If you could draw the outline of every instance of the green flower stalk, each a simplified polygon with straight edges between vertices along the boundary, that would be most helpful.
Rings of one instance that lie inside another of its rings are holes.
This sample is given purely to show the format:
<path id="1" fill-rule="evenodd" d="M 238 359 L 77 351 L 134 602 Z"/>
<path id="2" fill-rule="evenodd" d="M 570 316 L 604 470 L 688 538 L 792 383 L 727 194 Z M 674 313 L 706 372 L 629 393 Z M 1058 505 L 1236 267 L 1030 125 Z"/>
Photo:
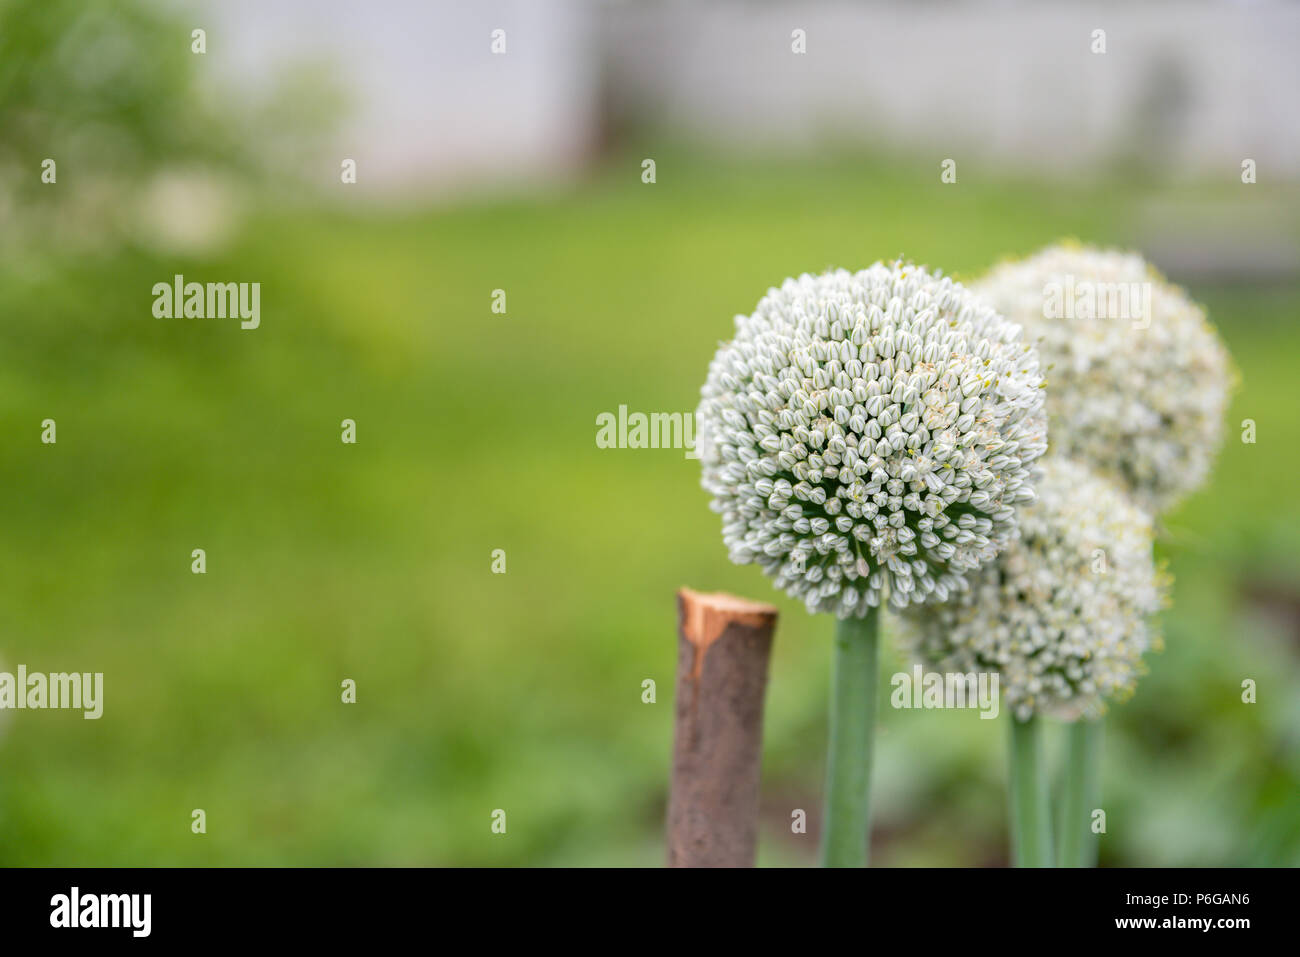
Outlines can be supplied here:
<path id="1" fill-rule="evenodd" d="M 859 867 L 867 864 L 870 815 L 869 788 L 872 762 L 879 635 L 879 612 L 874 609 L 863 618 L 840 619 L 836 625 L 829 739 L 825 818 L 822 831 L 821 860 L 826 867 Z"/>
<path id="2" fill-rule="evenodd" d="M 1098 837 L 1092 830 L 1092 814 L 1099 796 L 1098 765 L 1103 725 L 1101 720 L 1080 719 L 1068 726 L 1066 758 L 1060 797 L 1059 844 L 1059 865 L 1065 867 L 1093 867 L 1097 861 Z"/>
<path id="3" fill-rule="evenodd" d="M 842 270 L 790 279 L 767 292 L 752 315 L 736 317 L 734 338 L 720 346 L 709 368 L 697 415 L 702 482 L 722 520 L 723 538 L 733 562 L 757 564 L 784 592 L 804 602 L 810 612 L 829 612 L 839 618 L 831 708 L 831 739 L 823 859 L 828 865 L 865 863 L 869 810 L 868 789 L 873 729 L 878 609 L 886 603 L 898 609 L 944 602 L 964 591 L 966 576 L 989 563 L 1016 538 L 1018 511 L 1033 499 L 1033 465 L 1046 449 L 1046 416 L 1037 355 L 1018 329 L 959 284 L 919 267 L 895 261 L 854 273 Z"/>
<path id="4" fill-rule="evenodd" d="M 1042 758 L 1041 721 L 1035 714 L 1023 720 L 1012 715 L 1008 720 L 1011 734 L 1009 786 L 1012 851 L 1013 861 L 1017 867 L 1050 867 L 1054 863 L 1050 828 L 1048 792 Z"/>

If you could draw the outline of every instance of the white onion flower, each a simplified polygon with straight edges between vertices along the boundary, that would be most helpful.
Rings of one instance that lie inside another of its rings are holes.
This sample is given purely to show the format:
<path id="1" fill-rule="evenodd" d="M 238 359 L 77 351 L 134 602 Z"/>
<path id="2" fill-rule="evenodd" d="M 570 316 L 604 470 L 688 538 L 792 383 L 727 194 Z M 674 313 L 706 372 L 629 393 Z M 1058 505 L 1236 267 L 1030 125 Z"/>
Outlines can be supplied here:
<path id="1" fill-rule="evenodd" d="M 1202 310 L 1135 253 L 1059 244 L 1024 260 L 1000 265 L 972 286 L 989 304 L 1025 329 L 1026 338 L 1037 346 L 1048 381 L 1047 404 L 1052 452 L 1077 459 L 1122 483 L 1143 507 L 1158 515 L 1205 481 L 1221 441 L 1232 376 L 1228 354 Z"/>
<path id="2" fill-rule="evenodd" d="M 886 597 L 895 606 L 946 600 L 964 587 L 963 576 L 991 559 L 1015 537 L 1017 510 L 1032 499 L 1031 469 L 1046 447 L 1046 417 L 1037 354 L 1023 339 L 1021 331 L 952 279 L 899 261 L 852 273 L 842 270 L 790 279 L 767 292 L 751 316 L 737 316 L 735 338 L 721 345 L 711 364 L 697 415 L 702 481 L 723 521 L 723 539 L 734 563 L 756 563 L 783 589 L 815 612 L 833 612 L 841 618 L 864 617 Z"/>
<path id="3" fill-rule="evenodd" d="M 1105 699 L 1127 697 L 1143 669 L 1142 654 L 1160 642 L 1148 619 L 1163 603 L 1165 580 L 1153 560 L 1152 521 L 1118 486 L 1083 465 L 1052 455 L 1044 459 L 1037 502 L 1021 511 L 1019 539 L 994 562 L 969 577 L 970 589 L 950 604 L 911 609 L 900 619 L 899 643 L 927 668 L 944 673 L 998 672 L 1006 703 L 1022 721 L 1038 713 L 1069 721 L 1100 715 Z"/>

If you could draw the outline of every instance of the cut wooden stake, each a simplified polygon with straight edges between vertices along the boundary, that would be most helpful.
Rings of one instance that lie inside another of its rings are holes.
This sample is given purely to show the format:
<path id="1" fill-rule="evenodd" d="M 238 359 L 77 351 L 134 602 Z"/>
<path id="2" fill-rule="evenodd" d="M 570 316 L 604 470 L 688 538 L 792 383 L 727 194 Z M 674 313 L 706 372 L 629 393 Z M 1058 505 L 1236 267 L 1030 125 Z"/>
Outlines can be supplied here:
<path id="1" fill-rule="evenodd" d="M 677 593 L 679 620 L 673 766 L 668 808 L 668 865 L 674 867 L 746 867 L 754 865 L 757 839 L 763 708 L 771 646 L 778 613 L 776 607 L 723 594 L 705 594 L 682 588 Z"/>

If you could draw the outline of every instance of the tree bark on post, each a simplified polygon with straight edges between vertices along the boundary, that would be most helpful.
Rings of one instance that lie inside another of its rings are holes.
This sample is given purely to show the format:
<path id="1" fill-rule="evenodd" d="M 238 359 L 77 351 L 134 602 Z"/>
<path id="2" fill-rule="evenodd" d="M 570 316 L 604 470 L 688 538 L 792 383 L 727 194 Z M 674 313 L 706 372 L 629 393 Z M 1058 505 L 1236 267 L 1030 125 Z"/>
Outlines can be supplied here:
<path id="1" fill-rule="evenodd" d="M 668 807 L 668 863 L 670 867 L 753 867 L 757 844 L 763 708 L 771 647 L 778 609 L 725 594 L 704 594 L 683 587 L 676 593 L 679 617 L 673 765 Z"/>

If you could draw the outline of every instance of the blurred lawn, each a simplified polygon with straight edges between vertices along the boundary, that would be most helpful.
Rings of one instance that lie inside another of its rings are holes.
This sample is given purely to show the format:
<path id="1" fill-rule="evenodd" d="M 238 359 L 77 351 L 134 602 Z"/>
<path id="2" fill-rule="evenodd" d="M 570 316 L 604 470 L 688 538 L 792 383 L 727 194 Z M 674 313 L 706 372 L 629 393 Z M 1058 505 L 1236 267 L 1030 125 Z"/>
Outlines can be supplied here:
<path id="1" fill-rule="evenodd" d="M 0 550 L 0 663 L 44 671 L 105 671 L 105 716 L 96 723 L 69 711 L 0 714 L 0 864 L 658 864 L 670 744 L 677 585 L 773 597 L 757 570 L 729 566 L 693 462 L 674 450 L 598 450 L 593 440 L 600 411 L 690 411 L 714 346 L 769 287 L 789 274 L 904 255 L 965 277 L 1063 236 L 1124 243 L 1146 186 L 1106 183 L 1065 188 L 963 174 L 960 186 L 942 186 L 930 166 L 844 159 L 817 164 L 743 164 L 657 151 L 659 183 L 644 186 L 632 156 L 559 193 L 434 211 L 266 213 L 218 260 L 166 260 L 141 252 L 0 269 L 0 482 L 7 506 Z M 1294 398 L 1298 289 L 1193 288 L 1225 336 L 1243 376 L 1213 484 L 1170 518 L 1162 548 L 1177 578 L 1166 643 L 1132 701 L 1113 710 L 1105 755 L 1103 864 L 1300 864 L 1300 517 L 1295 494 L 1300 415 Z M 1002 723 L 959 713 L 884 711 L 877 768 L 876 863 L 979 864 L 1004 862 Z M 788 834 L 791 808 L 819 817 L 830 626 L 784 600 L 766 723 L 764 863 L 809 862 L 816 837 Z M 262 325 L 151 318 L 151 286 L 178 272 L 193 280 L 262 282 Z M 1164 187 L 1164 199 L 1240 196 L 1228 186 Z M 190 574 L 190 550 L 207 549 L 207 576 Z M 358 421 L 358 445 L 339 442 L 341 419 Z M 1258 681 L 1259 704 L 1240 704 L 1240 681 Z M 45 417 L 58 420 L 58 445 L 38 442 Z M 490 834 L 492 809 L 508 810 L 508 834 Z M 358 704 L 339 703 L 340 681 L 357 680 Z M 492 549 L 507 549 L 508 574 L 490 574 Z M 1244 417 L 1258 421 L 1258 444 L 1238 441 Z M 507 290 L 508 316 L 489 312 L 494 288 Z M 658 704 L 640 703 L 642 679 L 658 681 Z M 190 809 L 202 807 L 209 833 L 190 834 Z"/>

